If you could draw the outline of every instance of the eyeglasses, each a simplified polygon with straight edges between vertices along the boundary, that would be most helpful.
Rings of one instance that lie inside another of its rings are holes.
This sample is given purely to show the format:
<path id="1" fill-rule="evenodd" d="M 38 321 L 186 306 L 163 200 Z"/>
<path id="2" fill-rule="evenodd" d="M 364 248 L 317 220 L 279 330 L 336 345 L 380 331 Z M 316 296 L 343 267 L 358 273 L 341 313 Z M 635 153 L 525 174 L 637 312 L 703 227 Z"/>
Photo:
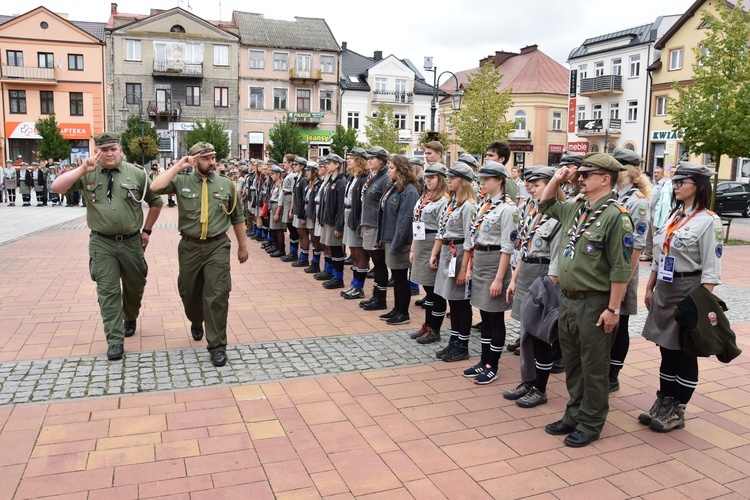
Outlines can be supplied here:
<path id="1" fill-rule="evenodd" d="M 599 175 L 603 176 L 608 174 L 600 172 L 593 171 L 582 171 L 584 172 L 579 172 L 579 177 L 583 179 L 587 179 L 590 175 Z"/>
<path id="2" fill-rule="evenodd" d="M 685 184 L 691 184 L 695 185 L 696 183 L 697 182 L 687 179 L 680 179 L 682 180 L 677 180 L 673 181 L 673 187 L 680 188 Z"/>

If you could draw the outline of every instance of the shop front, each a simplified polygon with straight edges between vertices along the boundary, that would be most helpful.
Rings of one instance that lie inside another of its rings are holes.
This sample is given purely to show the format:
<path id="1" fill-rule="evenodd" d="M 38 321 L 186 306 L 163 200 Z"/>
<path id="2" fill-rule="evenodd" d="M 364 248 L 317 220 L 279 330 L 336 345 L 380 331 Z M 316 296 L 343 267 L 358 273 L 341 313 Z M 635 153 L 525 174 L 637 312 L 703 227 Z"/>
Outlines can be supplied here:
<path id="1" fill-rule="evenodd" d="M 649 145 L 647 164 L 647 173 L 652 173 L 654 168 L 662 168 L 668 172 L 674 169 L 676 165 L 679 161 L 688 159 L 688 149 L 682 141 L 682 136 L 678 131 L 670 130 L 655 130 L 651 131 Z"/>
<path id="2" fill-rule="evenodd" d="M 510 150 L 512 155 L 513 163 L 510 167 L 519 167 L 523 171 L 526 166 L 527 162 L 527 153 L 533 153 L 533 144 L 520 144 L 511 142 L 509 145 Z"/>
<path id="3" fill-rule="evenodd" d="M 300 133 L 302 137 L 308 144 L 308 158 L 316 162 L 318 158 L 325 156 L 331 153 L 331 144 L 334 131 L 332 130 L 302 129 Z"/>
<path id="4" fill-rule="evenodd" d="M 8 141 L 8 158 L 15 160 L 19 158 L 28 163 L 42 160 L 39 156 L 37 141 L 42 138 L 36 129 L 35 122 L 5 122 L 5 135 Z M 71 154 L 69 160 L 73 163 L 79 158 L 87 159 L 90 153 L 91 124 L 59 123 L 58 127 L 62 136 L 71 142 Z"/>
<path id="5" fill-rule="evenodd" d="M 548 154 L 547 165 L 552 166 L 558 165 L 562 158 L 564 151 L 564 145 L 560 144 L 549 144 L 548 147 Z"/>

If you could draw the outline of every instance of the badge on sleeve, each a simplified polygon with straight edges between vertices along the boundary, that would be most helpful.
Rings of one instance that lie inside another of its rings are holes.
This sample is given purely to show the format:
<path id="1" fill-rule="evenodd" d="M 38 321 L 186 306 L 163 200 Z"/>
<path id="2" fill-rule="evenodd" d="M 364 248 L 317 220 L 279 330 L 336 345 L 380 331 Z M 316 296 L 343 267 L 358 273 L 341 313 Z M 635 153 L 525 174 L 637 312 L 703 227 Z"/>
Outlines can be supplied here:
<path id="1" fill-rule="evenodd" d="M 723 232 L 723 228 L 716 228 L 715 230 L 714 228 L 715 238 L 718 243 L 722 243 L 724 238 Z"/>
<path id="2" fill-rule="evenodd" d="M 639 217 L 646 217 L 647 215 L 647 208 L 645 204 L 641 204 L 643 205 L 639 206 L 637 213 Z"/>
<path id="3" fill-rule="evenodd" d="M 629 233 L 633 231 L 633 228 L 632 223 L 629 217 L 625 216 L 621 217 L 622 222 L 622 226 L 625 231 Z"/>
<path id="4" fill-rule="evenodd" d="M 595 247 L 591 244 L 586 244 L 584 250 L 585 248 L 585 252 L 590 254 L 594 252 Z"/>
<path id="5" fill-rule="evenodd" d="M 514 224 L 518 224 L 519 220 L 519 216 L 518 212 L 514 210 L 513 213 L 512 219 Z"/>
<path id="6" fill-rule="evenodd" d="M 647 225 L 645 222 L 641 222 L 636 225 L 636 232 L 639 234 L 645 234 L 647 230 Z"/>
<path id="7" fill-rule="evenodd" d="M 723 246 L 720 242 L 716 247 L 715 249 L 715 253 L 718 258 L 721 258 L 723 253 Z"/>
<path id="8" fill-rule="evenodd" d="M 632 233 L 627 233 L 623 236 L 622 240 L 623 246 L 626 248 L 630 248 L 633 246 L 633 242 L 634 242 Z"/>

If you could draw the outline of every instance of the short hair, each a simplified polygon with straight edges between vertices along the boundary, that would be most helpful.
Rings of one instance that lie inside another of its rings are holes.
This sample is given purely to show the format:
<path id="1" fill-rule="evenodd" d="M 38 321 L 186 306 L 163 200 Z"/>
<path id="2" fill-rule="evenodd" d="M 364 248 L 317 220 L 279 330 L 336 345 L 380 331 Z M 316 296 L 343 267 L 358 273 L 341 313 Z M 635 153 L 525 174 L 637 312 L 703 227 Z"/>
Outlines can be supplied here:
<path id="1" fill-rule="evenodd" d="M 291 153 L 289 154 L 284 155 L 283 160 L 284 161 L 291 163 L 293 163 L 297 155 Z"/>
<path id="2" fill-rule="evenodd" d="M 430 149 L 441 155 L 444 153 L 444 148 L 441 142 L 437 141 L 432 141 L 425 143 L 423 147 L 425 149 Z"/>
<path id="3" fill-rule="evenodd" d="M 495 141 L 489 145 L 485 150 L 493 152 L 499 157 L 497 158 L 502 158 L 503 165 L 507 164 L 510 158 L 510 149 L 509 144 L 505 141 Z"/>

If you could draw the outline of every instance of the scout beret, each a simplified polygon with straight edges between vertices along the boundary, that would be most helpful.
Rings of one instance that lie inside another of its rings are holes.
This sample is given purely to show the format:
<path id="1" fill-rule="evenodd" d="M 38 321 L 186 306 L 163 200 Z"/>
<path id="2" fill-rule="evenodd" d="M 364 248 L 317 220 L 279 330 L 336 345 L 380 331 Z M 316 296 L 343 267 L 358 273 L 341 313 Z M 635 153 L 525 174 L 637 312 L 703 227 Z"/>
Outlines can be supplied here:
<path id="1" fill-rule="evenodd" d="M 12 165 L 13 161 L 9 159 L 8 159 L 6 161 L 6 165 L 7 163 L 11 163 Z"/>
<path id="2" fill-rule="evenodd" d="M 338 155 L 336 154 L 332 154 L 327 156 L 327 161 L 330 162 L 335 162 L 339 164 L 341 164 L 345 163 L 345 160 Z"/>
<path id="3" fill-rule="evenodd" d="M 537 166 L 534 166 L 527 169 L 527 173 L 525 177 L 525 181 L 533 181 L 541 179 L 549 180 L 553 177 L 556 171 L 554 167 L 541 165 Z"/>
<path id="4" fill-rule="evenodd" d="M 29 166 L 27 165 L 29 164 L 24 161 L 22 161 L 20 165 L 23 166 Z"/>
<path id="5" fill-rule="evenodd" d="M 35 161 L 34 161 L 30 164 L 33 166 L 39 166 L 39 163 Z"/>
<path id="6" fill-rule="evenodd" d="M 281 167 L 277 165 L 273 165 L 270 169 L 270 172 L 273 173 L 284 173 L 284 169 Z"/>
<path id="7" fill-rule="evenodd" d="M 479 163 L 475 157 L 467 153 L 463 153 L 458 156 L 457 162 L 463 163 L 470 166 L 475 170 L 478 170 L 480 167 Z"/>
<path id="8" fill-rule="evenodd" d="M 599 170 L 601 169 L 613 172 L 617 172 L 627 170 L 618 161 L 611 156 L 605 153 L 587 153 L 583 158 L 581 165 L 578 169 L 579 172 Z"/>
<path id="9" fill-rule="evenodd" d="M 114 145 L 119 144 L 120 138 L 119 134 L 111 132 L 104 132 L 95 136 L 94 139 L 95 145 L 100 148 L 108 147 Z"/>
<path id="10" fill-rule="evenodd" d="M 643 161 L 635 152 L 628 149 L 622 148 L 615 148 L 611 155 L 623 165 L 628 165 L 639 166 Z"/>
<path id="11" fill-rule="evenodd" d="M 308 160 L 300 156 L 296 156 L 293 161 L 293 163 L 294 163 L 304 166 L 306 165 Z"/>
<path id="12" fill-rule="evenodd" d="M 412 165 L 424 166 L 425 164 L 424 160 L 422 158 L 416 157 L 411 157 L 413 158 L 409 158 L 408 162 Z"/>
<path id="13" fill-rule="evenodd" d="M 690 162 L 680 161 L 673 175 L 673 180 L 677 180 L 692 177 L 701 177 L 709 179 L 718 172 L 704 165 Z"/>
<path id="14" fill-rule="evenodd" d="M 273 159 L 269 159 L 265 161 L 266 166 L 267 165 L 278 165 L 278 163 Z"/>
<path id="15" fill-rule="evenodd" d="M 424 172 L 424 176 L 441 175 L 445 177 L 448 171 L 447 167 L 443 164 L 438 162 L 434 162 L 427 167 Z"/>
<path id="16" fill-rule="evenodd" d="M 197 155 L 202 157 L 215 155 L 214 147 L 211 143 L 201 141 L 193 145 L 189 150 L 189 155 L 193 156 Z"/>
<path id="17" fill-rule="evenodd" d="M 367 153 L 363 148 L 359 147 L 355 147 L 348 151 L 346 155 L 349 156 L 354 156 L 359 157 L 365 159 L 367 159 Z"/>
<path id="18" fill-rule="evenodd" d="M 315 162 L 311 161 L 308 161 L 306 164 L 305 169 L 312 170 L 318 170 L 319 168 L 319 164 Z"/>
<path id="19" fill-rule="evenodd" d="M 241 168 L 241 172 L 245 174 L 249 173 L 249 168 L 246 166 L 242 166 Z"/>
<path id="20" fill-rule="evenodd" d="M 455 177 L 459 177 L 472 182 L 475 178 L 475 174 L 474 169 L 467 164 L 463 163 L 459 161 L 452 166 L 447 172 L 447 176 Z"/>
<path id="21" fill-rule="evenodd" d="M 367 158 L 379 158 L 385 161 L 389 159 L 390 155 L 387 150 L 379 146 L 372 146 L 366 153 Z"/>
<path id="22" fill-rule="evenodd" d="M 563 156 L 559 163 L 560 166 L 575 164 L 580 166 L 582 162 L 584 155 L 579 153 L 570 153 Z"/>
<path id="23" fill-rule="evenodd" d="M 318 165 L 323 165 L 327 164 L 328 160 L 328 156 L 323 156 L 318 158 Z"/>
<path id="24" fill-rule="evenodd" d="M 507 172 L 504 166 L 500 163 L 493 161 L 485 161 L 484 164 L 478 173 L 478 177 L 496 177 L 507 178 Z"/>

